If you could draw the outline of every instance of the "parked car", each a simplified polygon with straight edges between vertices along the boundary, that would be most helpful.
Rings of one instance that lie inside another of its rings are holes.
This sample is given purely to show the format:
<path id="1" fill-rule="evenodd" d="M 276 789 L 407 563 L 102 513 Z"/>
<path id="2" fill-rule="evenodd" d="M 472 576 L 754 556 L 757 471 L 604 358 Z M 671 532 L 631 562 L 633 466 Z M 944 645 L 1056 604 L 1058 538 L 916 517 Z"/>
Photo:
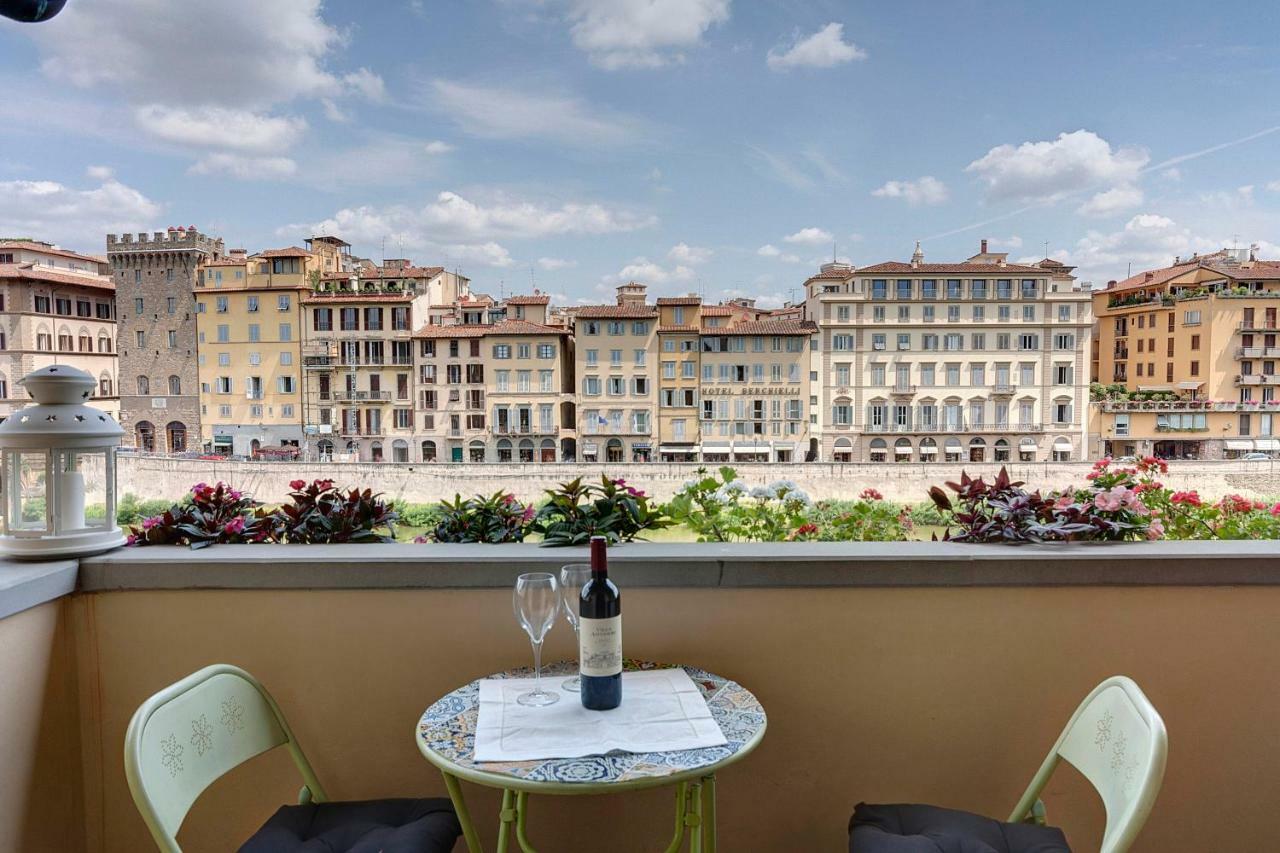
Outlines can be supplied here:
<path id="1" fill-rule="evenodd" d="M 1272 458 L 1267 453 L 1259 452 L 1251 452 L 1243 455 L 1240 459 L 1243 461 L 1268 461 Z"/>

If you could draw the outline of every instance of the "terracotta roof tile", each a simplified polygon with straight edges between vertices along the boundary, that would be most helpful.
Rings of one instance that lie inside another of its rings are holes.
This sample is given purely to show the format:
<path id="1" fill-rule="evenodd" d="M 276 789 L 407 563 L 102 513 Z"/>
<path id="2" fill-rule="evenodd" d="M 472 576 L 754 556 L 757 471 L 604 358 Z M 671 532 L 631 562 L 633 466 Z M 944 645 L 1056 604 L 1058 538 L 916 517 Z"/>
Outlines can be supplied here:
<path id="1" fill-rule="evenodd" d="M 1181 275 L 1199 268 L 1202 264 L 1196 262 L 1173 265 L 1161 269 L 1144 271 L 1107 287 L 1105 291 L 1112 291 L 1139 288 L 1143 286 L 1159 286 Z M 1153 274 L 1151 278 L 1147 278 L 1148 272 Z"/>
<path id="2" fill-rule="evenodd" d="M 1038 267 L 1014 264 L 968 263 L 963 262 L 953 263 L 923 263 L 916 266 L 903 262 L 886 262 L 865 267 L 861 267 L 856 270 L 856 274 L 901 273 L 913 274 L 936 273 L 950 273 L 966 275 L 978 274 L 998 276 L 1004 274 L 1009 275 L 1022 273 L 1044 275 L 1047 271 Z"/>
<path id="3" fill-rule="evenodd" d="M 842 281 L 853 277 L 857 274 L 856 270 L 850 268 L 848 269 L 837 269 L 822 271 L 810 277 L 807 281 L 824 280 L 838 280 Z"/>
<path id="4" fill-rule="evenodd" d="M 701 316 L 731 316 L 735 313 L 733 307 L 724 305 L 706 305 L 702 307 Z M 751 309 L 743 309 L 746 310 L 753 310 Z"/>
<path id="5" fill-rule="evenodd" d="M 106 263 L 106 259 L 95 256 L 87 255 L 29 240 L 0 240 L 0 250 L 24 250 L 43 253 L 52 255 L 97 263 Z"/>
<path id="6" fill-rule="evenodd" d="M 242 258 L 223 258 L 204 261 L 198 265 L 204 267 L 217 267 L 240 266 L 246 266 L 249 259 L 241 257 Z"/>
<path id="7" fill-rule="evenodd" d="M 658 313 L 655 307 L 647 305 L 589 305 L 579 307 L 573 311 L 574 316 L 581 318 L 603 318 L 645 319 L 657 317 Z"/>
<path id="8" fill-rule="evenodd" d="M 265 258 L 307 257 L 312 254 L 306 250 L 298 247 L 286 247 L 288 248 L 266 250 L 256 254 L 252 257 Z"/>
<path id="9" fill-rule="evenodd" d="M 686 324 L 684 325 L 661 325 L 657 328 L 659 333 L 679 333 L 698 334 L 700 331 L 700 327 L 693 324 Z"/>
<path id="10" fill-rule="evenodd" d="M 473 324 L 467 325 L 457 324 L 455 325 L 428 325 L 421 328 L 414 333 L 413 338 L 443 339 L 483 337 L 489 330 L 490 326 Z"/>
<path id="11" fill-rule="evenodd" d="M 701 330 L 701 334 L 707 336 L 740 335 L 811 335 L 817 332 L 817 326 L 810 321 L 806 321 L 783 319 L 767 319 L 761 320 L 740 322 L 727 327 L 705 328 Z"/>
<path id="12" fill-rule="evenodd" d="M 700 297 L 694 296 L 686 296 L 682 297 L 664 297 L 656 299 L 656 304 L 660 306 L 682 306 L 699 305 L 702 301 Z"/>
<path id="13" fill-rule="evenodd" d="M 114 292 L 116 288 L 113 280 L 108 276 L 102 276 L 95 273 L 78 274 L 71 272 L 62 272 L 32 264 L 0 264 L 0 279 L 15 279 L 60 284 L 74 285 Z"/>
<path id="14" fill-rule="evenodd" d="M 535 335 L 569 335 L 568 329 L 552 327 L 521 320 L 505 320 L 494 324 L 427 325 L 414 332 L 414 338 L 465 338 L 491 336 Z"/>
<path id="15" fill-rule="evenodd" d="M 546 295 L 518 295 L 506 298 L 505 303 L 512 305 L 547 305 L 550 301 L 550 297 Z"/>

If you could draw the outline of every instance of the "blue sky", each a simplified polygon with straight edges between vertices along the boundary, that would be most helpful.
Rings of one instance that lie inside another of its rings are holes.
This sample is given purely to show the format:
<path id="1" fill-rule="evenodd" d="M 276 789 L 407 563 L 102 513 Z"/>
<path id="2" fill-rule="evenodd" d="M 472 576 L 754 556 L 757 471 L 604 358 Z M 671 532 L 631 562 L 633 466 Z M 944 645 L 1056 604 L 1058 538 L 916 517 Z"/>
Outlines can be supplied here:
<path id="1" fill-rule="evenodd" d="M 70 0 L 62 15 L 40 26 L 0 22 L 0 79 L 11 98 L 0 132 L 0 234 L 26 234 L 101 253 L 104 232 L 193 224 L 252 250 L 299 242 L 313 231 L 341 235 L 366 257 L 398 256 L 463 269 L 480 291 L 526 292 L 535 285 L 566 303 L 609 299 L 615 284 L 635 277 L 658 295 L 698 291 L 713 299 L 742 294 L 780 305 L 832 251 L 859 264 L 907 258 L 919 238 L 929 261 L 966 258 L 984 236 L 1016 260 L 1052 256 L 1080 266 L 1080 277 L 1100 282 L 1192 252 L 1259 242 L 1266 257 L 1280 257 L 1280 108 L 1275 103 L 1280 57 L 1272 47 L 1280 9 L 1270 4 L 1176 2 L 746 2 L 742 0 L 392 0 L 318 3 L 311 0 Z"/>

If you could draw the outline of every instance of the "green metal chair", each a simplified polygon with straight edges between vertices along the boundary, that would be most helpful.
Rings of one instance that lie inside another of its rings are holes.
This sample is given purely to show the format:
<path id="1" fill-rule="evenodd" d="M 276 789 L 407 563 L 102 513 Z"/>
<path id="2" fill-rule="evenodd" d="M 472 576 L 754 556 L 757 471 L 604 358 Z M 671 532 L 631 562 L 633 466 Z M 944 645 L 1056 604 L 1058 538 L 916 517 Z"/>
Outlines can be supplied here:
<path id="1" fill-rule="evenodd" d="M 903 848 L 895 845 L 903 838 L 958 841 L 983 839 L 1012 849 L 1066 850 L 1065 839 L 1059 830 L 1045 826 L 1043 805 L 1039 798 L 1061 760 L 1076 767 L 1102 797 L 1106 813 L 1106 825 L 1099 853 L 1126 853 L 1144 826 L 1160 790 L 1166 765 L 1167 739 L 1162 718 L 1136 684 L 1125 676 L 1114 676 L 1097 685 L 1078 707 L 1008 819 L 1010 824 L 1035 823 L 1039 827 L 1009 826 L 979 815 L 924 805 L 858 805 L 850 824 L 850 852 L 854 853 Z"/>
<path id="2" fill-rule="evenodd" d="M 1076 710 L 1010 816 L 1009 821 L 1044 820 L 1040 796 L 1061 760 L 1069 762 L 1091 783 L 1104 802 L 1107 822 L 1099 853 L 1124 853 L 1131 847 L 1147 821 L 1161 787 L 1166 766 L 1167 736 L 1162 717 L 1135 682 L 1126 676 L 1113 676 L 1095 687 Z"/>
<path id="3" fill-rule="evenodd" d="M 337 809 L 345 804 L 328 804 L 327 796 L 274 699 L 254 677 L 236 666 L 217 664 L 205 668 L 159 691 L 140 706 L 129 724 L 125 739 L 124 754 L 126 778 L 137 807 L 161 853 L 182 853 L 176 836 L 192 804 L 209 785 L 233 768 L 262 753 L 283 745 L 302 777 L 299 804 L 325 804 L 316 808 Z M 456 826 L 456 820 L 447 801 L 441 801 L 442 817 Z"/>

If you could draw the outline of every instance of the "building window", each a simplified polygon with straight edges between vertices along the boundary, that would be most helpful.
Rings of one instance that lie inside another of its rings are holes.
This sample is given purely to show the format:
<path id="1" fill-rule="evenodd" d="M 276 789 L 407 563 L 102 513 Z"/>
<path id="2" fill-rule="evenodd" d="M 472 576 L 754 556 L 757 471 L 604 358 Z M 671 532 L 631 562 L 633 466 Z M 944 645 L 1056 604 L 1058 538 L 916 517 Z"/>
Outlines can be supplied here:
<path id="1" fill-rule="evenodd" d="M 1199 325 L 1201 322 L 1201 312 L 1198 310 L 1189 310 L 1184 312 L 1183 325 Z"/>
<path id="2" fill-rule="evenodd" d="M 149 378 L 143 374 L 136 377 L 136 386 L 138 395 L 144 396 L 149 394 Z"/>
<path id="3" fill-rule="evenodd" d="M 285 312 L 289 311 L 291 306 L 291 299 L 289 295 L 285 294 L 283 295 L 278 295 L 277 303 L 278 311 Z"/>
<path id="4" fill-rule="evenodd" d="M 218 296 L 216 299 L 216 307 L 215 309 L 217 313 L 227 313 L 228 309 L 228 300 L 226 296 Z"/>
<path id="5" fill-rule="evenodd" d="M 1189 371 L 1191 376 L 1195 377 L 1200 375 L 1200 361 L 1191 361 Z"/>
<path id="6" fill-rule="evenodd" d="M 168 378 L 168 391 L 169 395 L 177 396 L 181 394 L 181 379 L 176 375 L 170 375 Z"/>

